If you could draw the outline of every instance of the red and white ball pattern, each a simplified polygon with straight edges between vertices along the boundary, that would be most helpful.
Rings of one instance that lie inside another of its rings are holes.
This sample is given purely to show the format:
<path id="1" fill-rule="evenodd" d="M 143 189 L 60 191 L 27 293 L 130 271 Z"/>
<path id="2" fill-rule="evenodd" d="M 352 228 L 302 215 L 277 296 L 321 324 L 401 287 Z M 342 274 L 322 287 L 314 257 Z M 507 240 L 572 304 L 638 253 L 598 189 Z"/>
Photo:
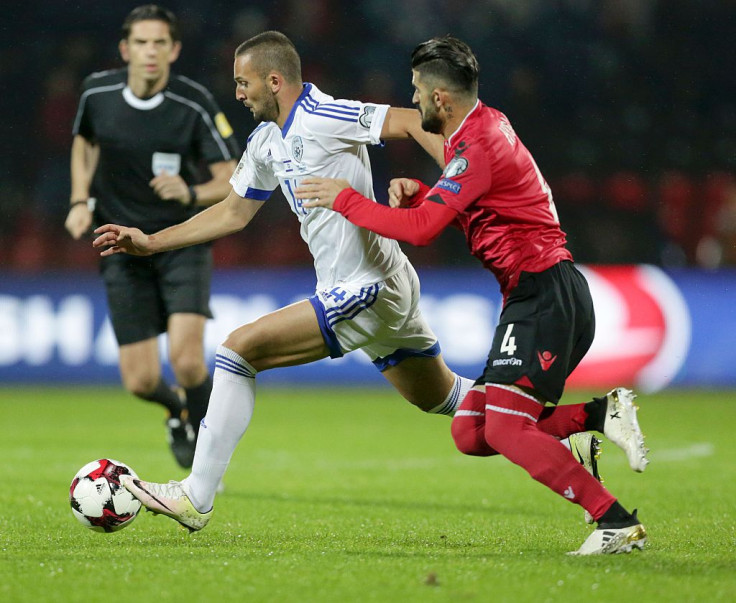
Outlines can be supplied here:
<path id="1" fill-rule="evenodd" d="M 77 472 L 70 485 L 70 503 L 73 514 L 83 525 L 95 531 L 104 532 L 115 532 L 131 524 L 140 510 L 141 504 L 120 483 L 120 475 L 137 476 L 133 470 L 124 463 L 110 459 L 100 459 L 88 463 Z"/>

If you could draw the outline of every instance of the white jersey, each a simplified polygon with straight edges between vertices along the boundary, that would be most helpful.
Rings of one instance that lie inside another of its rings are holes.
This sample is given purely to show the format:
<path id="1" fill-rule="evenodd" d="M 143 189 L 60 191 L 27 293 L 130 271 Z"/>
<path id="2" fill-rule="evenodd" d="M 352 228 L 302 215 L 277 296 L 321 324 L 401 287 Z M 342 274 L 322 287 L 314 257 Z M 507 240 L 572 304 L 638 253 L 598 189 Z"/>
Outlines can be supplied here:
<path id="1" fill-rule="evenodd" d="M 380 144 L 380 135 L 389 105 L 370 104 L 349 100 L 337 100 L 306 83 L 282 130 L 273 122 L 265 122 L 259 125 L 248 138 L 247 147 L 230 181 L 235 192 L 242 197 L 260 200 L 267 200 L 278 185 L 301 224 L 301 236 L 307 243 L 314 260 L 318 290 L 349 283 L 368 284 L 386 280 L 404 266 L 406 259 L 397 242 L 353 225 L 338 213 L 324 208 L 305 209 L 293 193 L 303 178 L 311 176 L 346 179 L 355 190 L 374 200 L 371 169 L 366 144 Z"/>

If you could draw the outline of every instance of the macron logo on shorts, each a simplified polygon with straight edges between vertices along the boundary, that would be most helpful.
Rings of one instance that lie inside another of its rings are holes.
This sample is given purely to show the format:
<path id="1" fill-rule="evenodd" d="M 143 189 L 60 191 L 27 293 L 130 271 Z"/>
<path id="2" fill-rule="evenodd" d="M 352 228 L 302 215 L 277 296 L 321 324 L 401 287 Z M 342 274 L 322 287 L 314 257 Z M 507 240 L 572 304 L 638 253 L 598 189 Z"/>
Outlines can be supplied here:
<path id="1" fill-rule="evenodd" d="M 557 358 L 557 356 L 548 351 L 541 352 L 537 351 L 537 354 L 542 370 L 546 372 L 550 368 Z"/>

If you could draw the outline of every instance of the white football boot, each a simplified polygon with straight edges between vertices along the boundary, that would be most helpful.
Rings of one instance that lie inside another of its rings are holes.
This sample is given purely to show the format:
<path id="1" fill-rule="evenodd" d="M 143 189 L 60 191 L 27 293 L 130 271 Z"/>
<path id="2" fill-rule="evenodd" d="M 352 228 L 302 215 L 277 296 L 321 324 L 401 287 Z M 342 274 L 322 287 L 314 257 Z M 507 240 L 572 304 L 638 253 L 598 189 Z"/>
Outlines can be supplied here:
<path id="1" fill-rule="evenodd" d="M 577 551 L 570 551 L 568 555 L 590 555 L 609 554 L 628 553 L 635 549 L 643 550 L 647 540 L 647 533 L 645 528 L 638 520 L 635 510 L 632 516 L 633 525 L 620 527 L 615 524 L 600 524 L 588 537 Z"/>
<path id="2" fill-rule="evenodd" d="M 212 516 L 213 510 L 203 513 L 199 512 L 191 502 L 181 483 L 173 480 L 166 484 L 147 482 L 128 476 L 121 476 L 120 483 L 151 512 L 168 516 L 173 519 L 192 532 L 200 530 L 206 526 Z"/>
<path id="3" fill-rule="evenodd" d="M 643 472 L 649 462 L 646 456 L 649 451 L 645 446 L 643 436 L 637 420 L 637 407 L 633 402 L 636 396 L 632 391 L 625 388 L 621 387 L 614 389 L 605 396 L 607 404 L 603 431 L 604 435 L 626 453 L 630 467 L 637 472 Z"/>

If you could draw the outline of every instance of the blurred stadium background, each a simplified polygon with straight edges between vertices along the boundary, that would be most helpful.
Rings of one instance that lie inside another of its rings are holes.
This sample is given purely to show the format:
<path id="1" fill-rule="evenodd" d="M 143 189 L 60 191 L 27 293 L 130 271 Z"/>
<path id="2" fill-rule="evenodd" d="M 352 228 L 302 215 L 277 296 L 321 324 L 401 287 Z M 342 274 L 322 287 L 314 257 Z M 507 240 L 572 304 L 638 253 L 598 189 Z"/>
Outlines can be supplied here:
<path id="1" fill-rule="evenodd" d="M 409 106 L 411 98 L 409 55 L 417 42 L 450 32 L 472 45 L 481 63 L 481 99 L 506 112 L 550 183 L 576 261 L 590 267 L 602 320 L 589 373 L 623 355 L 636 367 L 600 376 L 610 384 L 613 377 L 655 390 L 668 384 L 736 386 L 736 358 L 727 334 L 735 332 L 736 265 L 736 100 L 735 57 L 736 3 L 726 0 L 455 0 L 355 0 L 253 0 L 246 2 L 163 1 L 182 21 L 184 48 L 175 70 L 209 86 L 243 143 L 255 124 L 233 97 L 232 52 L 239 42 L 264 29 L 279 29 L 291 37 L 302 55 L 304 79 L 337 96 Z M 88 241 L 74 243 L 62 228 L 68 207 L 71 130 L 81 81 L 88 73 L 121 65 L 117 50 L 120 23 L 131 8 L 143 2 L 48 1 L 40 8 L 28 1 L 2 16 L 0 76 L 2 82 L 0 140 L 0 381 L 115 381 L 114 345 L 104 319 L 104 303 L 96 274 L 97 258 Z M 311 261 L 287 206 L 276 195 L 249 230 L 216 243 L 215 311 L 221 315 L 207 334 L 210 347 L 233 325 L 312 291 Z M 495 284 L 475 264 L 458 233 L 450 232 L 429 248 L 403 247 L 422 275 L 428 313 L 445 348 L 458 348 L 450 363 L 472 372 L 482 364 L 491 337 L 481 328 L 473 357 L 457 334 L 472 328 L 463 317 L 470 304 L 485 319 L 498 309 Z M 438 170 L 414 145 L 397 143 L 370 150 L 379 199 L 393 175 L 414 175 L 433 182 Z M 351 379 L 374 373 L 358 359 L 353 373 L 338 362 L 336 370 Z M 288 369 L 278 377 L 310 380 L 318 373 Z M 637 341 L 639 352 L 621 352 Z"/>

